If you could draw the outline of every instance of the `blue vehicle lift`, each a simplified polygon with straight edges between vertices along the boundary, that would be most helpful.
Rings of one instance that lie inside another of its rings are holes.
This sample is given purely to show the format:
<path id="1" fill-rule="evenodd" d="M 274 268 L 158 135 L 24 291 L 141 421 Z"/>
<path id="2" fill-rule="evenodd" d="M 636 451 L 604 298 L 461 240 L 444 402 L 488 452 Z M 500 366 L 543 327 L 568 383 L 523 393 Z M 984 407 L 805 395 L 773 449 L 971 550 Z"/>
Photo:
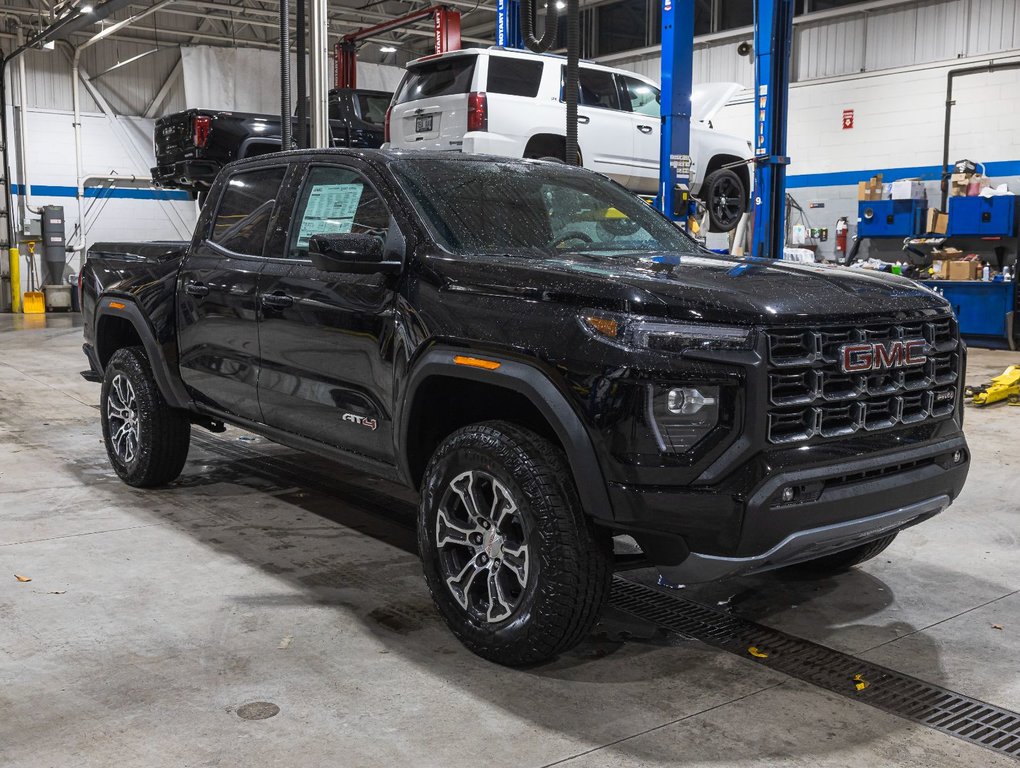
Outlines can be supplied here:
<path id="1" fill-rule="evenodd" d="M 788 104 L 793 26 L 794 0 L 755 0 L 755 108 L 756 114 L 753 256 L 781 258 L 784 238 L 785 198 Z M 690 193 L 691 157 L 690 153 L 694 18 L 694 0 L 662 0 L 660 113 L 661 117 L 659 190 L 654 204 L 664 215 L 684 226 L 693 210 Z M 497 0 L 496 41 L 502 47 L 523 48 L 520 20 L 520 0 Z"/>

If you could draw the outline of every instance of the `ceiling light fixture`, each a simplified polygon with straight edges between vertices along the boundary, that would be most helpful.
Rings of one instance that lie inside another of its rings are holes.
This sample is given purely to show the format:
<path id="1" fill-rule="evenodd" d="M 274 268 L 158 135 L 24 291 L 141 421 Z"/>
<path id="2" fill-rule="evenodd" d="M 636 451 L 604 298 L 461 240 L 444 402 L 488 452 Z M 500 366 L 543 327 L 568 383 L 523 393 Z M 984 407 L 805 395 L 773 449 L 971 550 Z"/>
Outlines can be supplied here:
<path id="1" fill-rule="evenodd" d="M 92 5 L 87 3 L 82 5 L 78 9 L 80 13 L 84 14 L 88 14 L 92 13 L 94 9 Z"/>
<path id="2" fill-rule="evenodd" d="M 381 46 L 379 49 L 381 53 L 392 53 L 396 52 L 396 48 L 392 46 Z"/>

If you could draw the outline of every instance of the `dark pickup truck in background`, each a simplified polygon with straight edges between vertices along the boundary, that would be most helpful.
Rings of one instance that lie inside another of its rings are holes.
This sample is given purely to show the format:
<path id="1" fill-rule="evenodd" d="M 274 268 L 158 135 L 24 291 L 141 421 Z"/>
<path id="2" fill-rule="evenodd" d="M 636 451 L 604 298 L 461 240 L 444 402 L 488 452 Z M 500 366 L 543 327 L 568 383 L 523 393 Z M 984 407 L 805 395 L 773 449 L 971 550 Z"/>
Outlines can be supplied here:
<path id="1" fill-rule="evenodd" d="M 971 457 L 961 428 L 965 352 L 949 302 L 916 282 L 894 276 L 709 253 L 629 191 L 594 172 L 557 163 L 433 152 L 320 150 L 272 155 L 232 163 L 216 179 L 190 243 L 98 243 L 91 247 L 81 276 L 87 379 L 102 381 L 101 416 L 106 449 L 116 474 L 135 487 L 173 482 L 186 464 L 192 424 L 219 431 L 228 423 L 403 484 L 419 492 L 418 543 L 427 582 L 442 617 L 466 646 L 489 659 L 514 666 L 542 661 L 578 643 L 594 625 L 609 593 L 617 534 L 628 534 L 667 581 L 688 584 L 795 565 L 806 573 L 830 574 L 877 556 L 899 532 L 946 509 L 964 485 Z"/>
<path id="2" fill-rule="evenodd" d="M 156 166 L 151 169 L 152 181 L 159 187 L 185 189 L 201 200 L 222 166 L 235 160 L 281 151 L 282 133 L 279 115 L 193 109 L 164 116 L 156 121 L 154 135 Z M 384 120 L 392 96 L 390 92 L 362 89 L 332 89 L 329 94 L 329 117 L 333 146 L 355 148 L 379 148 L 384 141 Z M 292 121 L 297 131 L 297 118 Z"/>

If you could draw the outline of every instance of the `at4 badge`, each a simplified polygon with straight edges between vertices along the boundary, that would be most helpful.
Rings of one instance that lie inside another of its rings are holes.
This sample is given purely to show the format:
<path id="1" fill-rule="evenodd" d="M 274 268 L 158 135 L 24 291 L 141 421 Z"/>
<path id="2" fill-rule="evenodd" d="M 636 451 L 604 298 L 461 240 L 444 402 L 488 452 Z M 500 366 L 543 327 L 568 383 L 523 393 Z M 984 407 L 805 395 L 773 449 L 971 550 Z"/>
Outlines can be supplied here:
<path id="1" fill-rule="evenodd" d="M 344 413 L 342 416 L 342 420 L 356 424 L 370 429 L 374 431 L 377 429 L 377 420 L 350 413 Z"/>

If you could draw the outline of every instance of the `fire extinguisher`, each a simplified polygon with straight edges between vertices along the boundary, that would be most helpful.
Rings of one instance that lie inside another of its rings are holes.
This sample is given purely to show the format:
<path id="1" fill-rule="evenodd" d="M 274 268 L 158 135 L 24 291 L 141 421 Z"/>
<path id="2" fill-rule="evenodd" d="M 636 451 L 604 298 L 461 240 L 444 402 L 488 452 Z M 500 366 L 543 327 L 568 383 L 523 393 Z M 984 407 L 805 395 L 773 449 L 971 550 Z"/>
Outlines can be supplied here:
<path id="1" fill-rule="evenodd" d="M 845 255 L 847 251 L 847 246 L 849 223 L 848 218 L 844 216 L 839 218 L 836 225 L 836 237 L 835 250 L 841 254 Z"/>

